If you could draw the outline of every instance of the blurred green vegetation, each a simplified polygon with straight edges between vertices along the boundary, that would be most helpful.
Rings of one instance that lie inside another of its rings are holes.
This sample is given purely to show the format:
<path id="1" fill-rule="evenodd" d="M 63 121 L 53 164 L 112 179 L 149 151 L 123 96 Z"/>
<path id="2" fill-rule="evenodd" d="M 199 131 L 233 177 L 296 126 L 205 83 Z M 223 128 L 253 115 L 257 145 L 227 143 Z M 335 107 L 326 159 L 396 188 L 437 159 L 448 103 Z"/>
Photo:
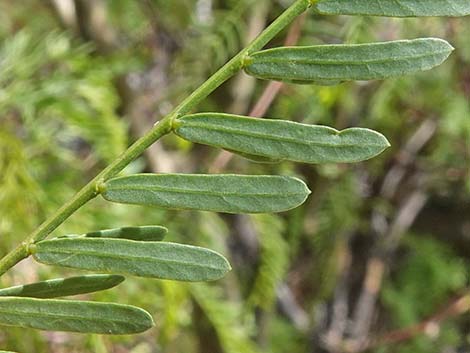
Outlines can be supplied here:
<path id="1" fill-rule="evenodd" d="M 437 69 L 410 77 L 373 82 L 358 82 L 329 87 L 285 85 L 266 116 L 340 127 L 358 126 L 376 129 L 388 137 L 393 147 L 374 160 L 354 165 L 309 166 L 286 162 L 272 165 L 254 164 L 236 156 L 223 168 L 224 172 L 297 175 L 306 180 L 314 192 L 305 206 L 282 215 L 232 216 L 201 212 L 173 212 L 141 207 L 110 204 L 94 199 L 53 234 L 61 235 L 122 226 L 160 224 L 170 228 L 169 240 L 209 247 L 226 255 L 235 269 L 224 280 L 209 284 L 186 284 L 130 278 L 119 288 L 86 297 L 141 306 L 153 314 L 158 327 L 141 335 L 116 337 L 51 333 L 4 327 L 0 328 L 0 348 L 23 352 L 188 352 L 273 352 L 343 352 L 368 349 L 374 352 L 457 352 L 470 350 L 469 290 L 470 230 L 470 19 L 400 19 L 310 16 L 305 21 L 299 43 L 303 45 L 322 43 L 352 43 L 432 36 L 444 38 L 457 48 L 449 61 Z M 4 255 L 126 147 L 243 46 L 252 32 L 276 17 L 289 2 L 260 0 L 180 0 L 104 1 L 100 0 L 14 1 L 0 1 L 0 251 Z M 132 164 L 124 172 L 212 172 L 219 151 L 168 137 Z M 267 84 L 241 75 L 221 87 L 198 109 L 247 114 Z M 28 259 L 0 279 L 2 287 L 76 273 L 35 264 Z M 378 292 L 368 296 L 371 282 L 378 286 Z M 286 32 L 269 45 L 282 45 Z M 430 323 L 414 332 L 415 324 Z"/>

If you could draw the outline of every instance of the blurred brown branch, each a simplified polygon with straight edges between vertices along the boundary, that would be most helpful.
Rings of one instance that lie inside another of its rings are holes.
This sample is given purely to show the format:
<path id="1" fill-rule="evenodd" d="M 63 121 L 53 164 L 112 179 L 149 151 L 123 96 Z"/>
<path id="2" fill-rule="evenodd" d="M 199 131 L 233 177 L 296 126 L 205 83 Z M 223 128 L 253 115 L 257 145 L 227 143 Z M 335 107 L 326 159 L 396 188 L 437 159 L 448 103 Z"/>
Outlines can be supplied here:
<path id="1" fill-rule="evenodd" d="M 360 350 L 352 351 L 355 352 L 366 351 L 386 345 L 401 343 L 423 334 L 433 337 L 439 334 L 439 330 L 441 325 L 444 321 L 464 314 L 470 311 L 470 292 L 468 289 L 465 293 L 452 300 L 439 311 L 424 321 L 415 325 L 402 329 L 395 330 L 387 333 L 377 338 L 369 340 Z"/>

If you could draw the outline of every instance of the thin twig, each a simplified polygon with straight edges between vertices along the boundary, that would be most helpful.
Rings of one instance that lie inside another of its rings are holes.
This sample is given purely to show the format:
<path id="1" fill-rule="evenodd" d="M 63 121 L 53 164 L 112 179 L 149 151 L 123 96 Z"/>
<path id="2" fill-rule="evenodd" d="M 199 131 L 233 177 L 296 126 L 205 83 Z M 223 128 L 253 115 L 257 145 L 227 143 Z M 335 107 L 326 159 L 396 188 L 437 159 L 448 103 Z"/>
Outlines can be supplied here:
<path id="1" fill-rule="evenodd" d="M 443 322 L 453 317 L 459 316 L 470 311 L 470 291 L 466 290 L 464 294 L 461 295 L 457 298 L 452 300 L 441 310 L 422 322 L 403 329 L 394 330 L 383 335 L 368 342 L 359 350 L 355 351 L 355 353 L 365 351 L 384 346 L 385 345 L 395 344 L 407 341 L 419 335 L 426 334 L 429 336 L 435 336 Z"/>

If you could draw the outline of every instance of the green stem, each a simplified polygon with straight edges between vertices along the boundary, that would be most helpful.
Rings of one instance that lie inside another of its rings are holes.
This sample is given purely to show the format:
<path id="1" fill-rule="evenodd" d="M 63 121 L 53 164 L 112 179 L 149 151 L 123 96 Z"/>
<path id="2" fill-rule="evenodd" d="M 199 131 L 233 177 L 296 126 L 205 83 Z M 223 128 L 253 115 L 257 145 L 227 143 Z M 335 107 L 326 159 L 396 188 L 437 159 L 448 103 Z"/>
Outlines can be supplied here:
<path id="1" fill-rule="evenodd" d="M 85 186 L 70 200 L 45 221 L 22 243 L 0 260 L 0 276 L 20 261 L 30 255 L 29 246 L 44 239 L 81 207 L 99 194 L 99 188 L 101 184 L 115 176 L 131 162 L 140 155 L 152 144 L 163 136 L 171 132 L 174 119 L 189 112 L 194 108 L 222 84 L 238 72 L 243 66 L 245 58 L 251 53 L 261 49 L 282 30 L 310 6 L 312 0 L 298 0 L 292 5 L 255 39 L 252 43 L 233 58 L 190 95 L 171 113 L 154 126 L 149 132 L 139 139 L 127 150 Z"/>

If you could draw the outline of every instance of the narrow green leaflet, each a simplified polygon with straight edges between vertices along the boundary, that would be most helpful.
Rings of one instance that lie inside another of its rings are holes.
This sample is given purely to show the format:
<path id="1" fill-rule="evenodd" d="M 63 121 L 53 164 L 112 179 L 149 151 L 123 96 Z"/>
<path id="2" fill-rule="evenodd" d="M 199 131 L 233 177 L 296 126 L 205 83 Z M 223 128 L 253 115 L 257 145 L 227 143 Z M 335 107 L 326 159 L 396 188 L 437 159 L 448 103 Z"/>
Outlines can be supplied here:
<path id="1" fill-rule="evenodd" d="M 465 16 L 470 14 L 470 1 L 466 0 L 372 0 L 320 0 L 314 4 L 313 9 L 321 14 L 330 15 L 365 15 L 378 16 L 401 17 L 441 16 L 448 16 L 452 17 Z"/>
<path id="2" fill-rule="evenodd" d="M 102 196 L 109 201 L 133 204 L 149 205 L 172 209 L 189 209 L 230 213 L 268 213 L 285 211 L 301 205 L 306 199 L 310 192 L 305 184 L 297 178 L 282 176 L 212 175 L 173 174 L 140 174 L 112 179 L 101 188 Z"/>
<path id="3" fill-rule="evenodd" d="M 309 163 L 345 163 L 362 161 L 374 157 L 390 146 L 386 138 L 381 134 L 371 130 L 362 128 L 352 128 L 340 131 L 324 126 L 302 124 L 288 121 L 263 119 L 216 113 L 202 113 L 181 117 L 176 123 L 175 133 L 187 140 L 218 147 L 244 154 L 249 154 L 264 157 L 273 160 L 288 160 Z"/>
<path id="4" fill-rule="evenodd" d="M 146 331 L 154 325 L 152 317 L 145 311 L 137 307 L 111 303 L 105 303 L 48 299 L 19 298 L 13 297 L 1 297 L 0 302 L 0 325 L 6 325 L 54 331 L 65 331 L 85 333 L 110 334 L 132 334 Z"/>
<path id="5" fill-rule="evenodd" d="M 259 78 L 298 83 L 334 84 L 344 81 L 383 79 L 390 77 L 410 74 L 427 70 L 439 65 L 446 60 L 453 50 L 452 46 L 442 39 L 430 38 L 414 39 L 365 44 L 324 45 L 304 47 L 285 47 L 266 50 L 254 53 L 248 58 L 245 69 L 248 74 Z"/>
<path id="6" fill-rule="evenodd" d="M 102 274 L 98 275 L 89 275 L 49 280 L 41 282 L 23 285 L 0 289 L 0 296 L 34 297 L 37 298 L 53 298 L 74 295 L 89 293 L 108 289 L 114 287 L 123 282 L 125 278 L 119 275 L 113 275 Z"/>
<path id="7" fill-rule="evenodd" d="M 119 238 L 140 241 L 159 241 L 163 240 L 169 229 L 161 226 L 140 226 L 138 227 L 125 227 L 114 229 L 110 229 L 91 232 L 85 234 L 86 237 L 99 238 Z"/>
<path id="8" fill-rule="evenodd" d="M 137 276 L 186 281 L 207 281 L 222 278 L 231 268 L 227 260 L 221 255 L 209 249 L 186 245 L 162 242 L 140 242 L 120 239 L 88 238 L 58 238 L 37 243 L 33 249 L 33 256 L 39 262 L 46 264 L 89 270 L 128 274 Z"/>

